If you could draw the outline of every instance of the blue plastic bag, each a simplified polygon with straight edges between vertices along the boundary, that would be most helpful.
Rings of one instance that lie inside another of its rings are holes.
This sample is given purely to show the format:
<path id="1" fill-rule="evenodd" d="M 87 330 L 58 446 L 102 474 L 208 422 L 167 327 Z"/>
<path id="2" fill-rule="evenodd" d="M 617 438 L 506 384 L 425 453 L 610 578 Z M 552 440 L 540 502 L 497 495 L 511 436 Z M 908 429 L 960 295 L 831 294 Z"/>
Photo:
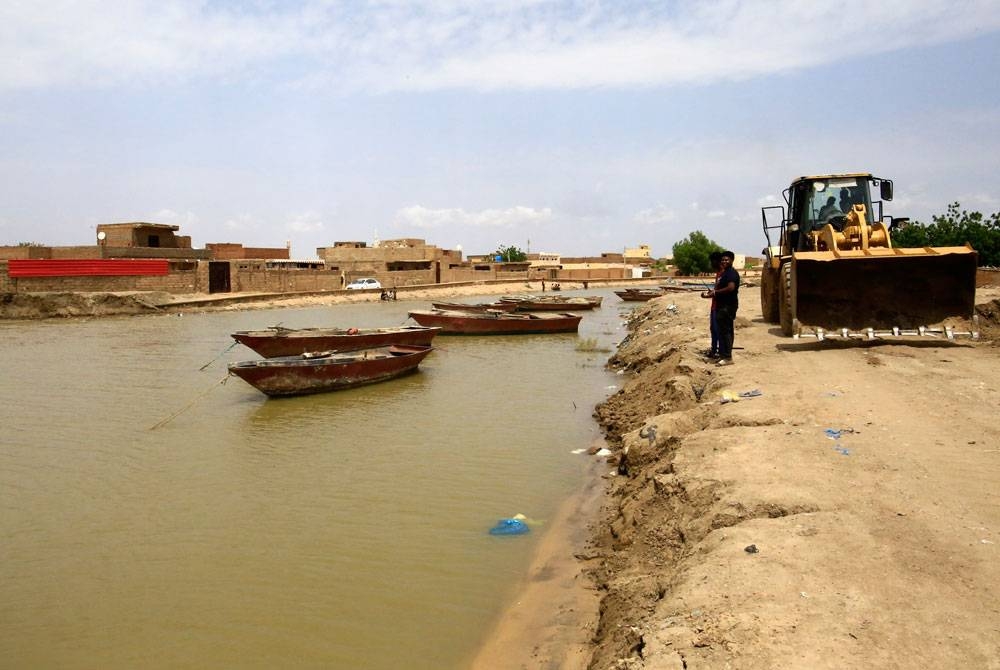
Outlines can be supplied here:
<path id="1" fill-rule="evenodd" d="M 489 530 L 489 534 L 494 535 L 517 535 L 526 533 L 530 531 L 529 525 L 518 519 L 509 518 L 499 520 L 496 525 Z"/>

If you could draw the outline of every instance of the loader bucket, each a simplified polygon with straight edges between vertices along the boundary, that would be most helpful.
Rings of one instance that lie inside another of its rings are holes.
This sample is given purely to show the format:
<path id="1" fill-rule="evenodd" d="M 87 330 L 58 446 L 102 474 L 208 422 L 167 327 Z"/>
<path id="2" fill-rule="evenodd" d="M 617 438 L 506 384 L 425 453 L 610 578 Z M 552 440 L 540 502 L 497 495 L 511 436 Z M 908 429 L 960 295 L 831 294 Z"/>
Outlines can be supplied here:
<path id="1" fill-rule="evenodd" d="M 851 330 L 931 327 L 942 324 L 967 323 L 974 311 L 977 253 L 969 247 L 877 248 L 865 250 L 808 252 L 795 252 L 792 261 L 792 296 L 793 314 L 801 326 L 834 330 L 846 328 Z"/>

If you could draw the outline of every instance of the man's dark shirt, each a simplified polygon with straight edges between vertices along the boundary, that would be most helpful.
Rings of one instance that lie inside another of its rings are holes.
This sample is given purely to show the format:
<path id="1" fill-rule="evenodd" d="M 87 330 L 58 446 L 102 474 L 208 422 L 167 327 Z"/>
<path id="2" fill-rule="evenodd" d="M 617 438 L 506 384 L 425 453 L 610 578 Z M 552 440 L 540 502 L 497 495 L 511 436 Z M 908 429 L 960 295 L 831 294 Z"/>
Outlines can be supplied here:
<path id="1" fill-rule="evenodd" d="M 734 310 L 738 309 L 738 291 L 740 284 L 740 275 L 734 268 L 728 267 L 719 277 L 716 284 L 716 290 L 727 287 L 732 282 L 736 288 L 733 292 L 715 293 L 715 299 L 716 307 L 729 308 Z"/>

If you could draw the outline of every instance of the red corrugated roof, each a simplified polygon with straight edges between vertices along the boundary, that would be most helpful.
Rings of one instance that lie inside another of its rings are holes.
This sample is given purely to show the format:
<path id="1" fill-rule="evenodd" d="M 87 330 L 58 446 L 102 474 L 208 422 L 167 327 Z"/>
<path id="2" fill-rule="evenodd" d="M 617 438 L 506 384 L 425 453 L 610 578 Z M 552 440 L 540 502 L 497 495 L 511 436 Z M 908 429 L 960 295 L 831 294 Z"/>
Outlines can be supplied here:
<path id="1" fill-rule="evenodd" d="M 8 263 L 8 276 L 12 278 L 29 277 L 92 276 L 106 276 L 167 275 L 169 271 L 169 262 L 164 259 L 47 259 L 43 260 L 25 259 L 10 259 Z"/>

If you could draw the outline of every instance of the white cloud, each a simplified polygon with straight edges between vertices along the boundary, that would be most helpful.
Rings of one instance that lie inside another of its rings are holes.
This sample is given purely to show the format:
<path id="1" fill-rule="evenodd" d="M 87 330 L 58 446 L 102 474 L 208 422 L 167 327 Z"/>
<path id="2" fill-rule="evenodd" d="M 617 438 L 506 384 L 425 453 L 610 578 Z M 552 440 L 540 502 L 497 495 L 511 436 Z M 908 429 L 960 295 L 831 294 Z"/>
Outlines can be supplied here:
<path id="1" fill-rule="evenodd" d="M 228 219 L 224 223 L 224 228 L 228 231 L 250 231 L 258 229 L 261 226 L 259 220 L 251 214 L 247 213 L 243 213 Z"/>
<path id="2" fill-rule="evenodd" d="M 318 213 L 309 211 L 299 214 L 293 216 L 286 222 L 284 227 L 287 232 L 297 233 L 320 232 L 325 229 L 324 223 Z"/>
<path id="3" fill-rule="evenodd" d="M 917 45 L 924 46 L 988 33 L 1000 29 L 995 0 L 968 0 L 957 7 L 948 0 L 919 0 L 876 3 L 851 0 L 825 5 L 788 0 L 769 2 L 708 1 L 693 3 L 596 3 L 589 0 L 549 0 L 500 2 L 376 0 L 365 4 L 334 0 L 238 5 L 238 9 L 192 0 L 164 3 L 136 0 L 115 3 L 113 12 L 101 1 L 1 4 L 0 11 L 0 89 L 60 86 L 87 87 L 168 82 L 204 78 L 236 79 L 268 77 L 337 89 L 398 90 L 575 88 L 666 85 L 741 79 Z"/>
<path id="4" fill-rule="evenodd" d="M 657 205 L 657 206 L 639 211 L 633 217 L 633 221 L 640 226 L 649 226 L 660 225 L 674 222 L 678 220 L 676 212 L 671 208 L 664 205 Z"/>
<path id="5" fill-rule="evenodd" d="M 195 225 L 199 222 L 199 217 L 194 213 L 189 211 L 185 212 L 177 212 L 173 210 L 164 208 L 155 212 L 150 220 L 151 222 L 162 223 L 181 226 L 182 228 Z"/>
<path id="6" fill-rule="evenodd" d="M 398 226 L 427 229 L 461 227 L 476 228 L 510 228 L 544 223 L 552 218 L 552 211 L 549 207 L 539 209 L 522 206 L 517 206 L 505 209 L 489 209 L 476 212 L 468 212 L 462 208 L 430 209 L 417 204 L 396 211 L 395 222 Z"/>

